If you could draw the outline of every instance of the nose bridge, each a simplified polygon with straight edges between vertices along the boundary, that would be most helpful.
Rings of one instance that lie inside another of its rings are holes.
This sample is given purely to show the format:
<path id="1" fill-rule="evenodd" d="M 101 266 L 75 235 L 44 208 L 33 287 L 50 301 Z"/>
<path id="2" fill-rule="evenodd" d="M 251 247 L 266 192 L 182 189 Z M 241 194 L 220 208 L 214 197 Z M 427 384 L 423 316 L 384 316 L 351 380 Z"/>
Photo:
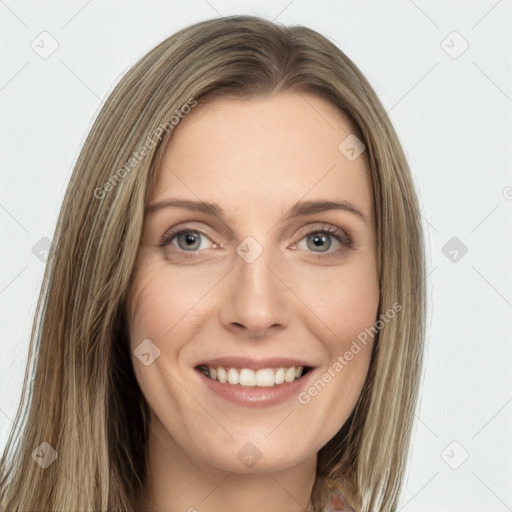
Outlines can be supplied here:
<path id="1" fill-rule="evenodd" d="M 276 256 L 275 252 L 271 246 L 267 244 L 265 248 L 251 237 L 251 240 L 246 240 L 239 245 L 236 252 L 238 256 L 234 264 L 234 270 L 243 291 L 248 292 L 252 295 L 266 295 L 271 292 L 272 284 L 270 281 L 277 279 L 270 269 L 276 266 Z"/>
<path id="2" fill-rule="evenodd" d="M 290 297 L 288 297 L 287 290 L 275 273 L 279 274 L 279 255 L 273 246 L 269 245 L 265 247 L 252 237 L 247 237 L 237 248 L 233 271 L 228 291 L 229 297 L 223 307 L 222 320 L 226 328 L 231 329 L 236 328 L 245 330 L 249 333 L 260 335 L 270 328 L 283 327 L 289 322 Z"/>

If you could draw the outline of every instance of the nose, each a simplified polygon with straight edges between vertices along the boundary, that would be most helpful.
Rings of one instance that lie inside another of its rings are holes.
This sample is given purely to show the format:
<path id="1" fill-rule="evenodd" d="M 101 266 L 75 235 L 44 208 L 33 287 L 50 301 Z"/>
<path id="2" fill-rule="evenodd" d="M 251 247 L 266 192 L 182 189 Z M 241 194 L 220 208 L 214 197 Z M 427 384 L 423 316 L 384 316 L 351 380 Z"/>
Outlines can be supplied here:
<path id="1" fill-rule="evenodd" d="M 262 253 L 253 261 L 249 263 L 237 254 L 235 257 L 234 268 L 228 275 L 228 280 L 225 291 L 226 295 L 221 307 L 220 318 L 224 328 L 234 334 L 250 337 L 260 337 L 283 330 L 289 323 L 293 304 L 292 294 L 285 284 L 271 250 L 264 249 Z"/>

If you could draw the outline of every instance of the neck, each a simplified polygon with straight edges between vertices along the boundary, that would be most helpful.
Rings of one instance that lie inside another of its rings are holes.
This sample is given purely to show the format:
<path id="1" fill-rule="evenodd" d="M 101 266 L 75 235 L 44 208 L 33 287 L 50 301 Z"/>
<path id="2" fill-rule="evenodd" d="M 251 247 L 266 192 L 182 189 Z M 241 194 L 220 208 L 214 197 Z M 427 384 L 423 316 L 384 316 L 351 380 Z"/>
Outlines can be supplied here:
<path id="1" fill-rule="evenodd" d="M 210 512 L 259 512 L 263 509 L 267 512 L 307 512 L 315 479 L 317 458 L 315 454 L 294 467 L 257 473 L 236 473 L 224 470 L 188 455 L 165 432 L 161 424 L 158 428 L 150 428 L 145 495 L 140 498 L 137 509 L 144 512 L 197 512 L 203 510 Z"/>

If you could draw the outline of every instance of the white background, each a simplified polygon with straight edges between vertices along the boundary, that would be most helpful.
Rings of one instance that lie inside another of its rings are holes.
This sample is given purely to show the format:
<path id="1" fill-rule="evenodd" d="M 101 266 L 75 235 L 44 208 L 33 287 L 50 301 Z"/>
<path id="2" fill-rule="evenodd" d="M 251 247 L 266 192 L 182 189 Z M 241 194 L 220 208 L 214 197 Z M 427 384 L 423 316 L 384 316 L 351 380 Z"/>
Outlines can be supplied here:
<path id="1" fill-rule="evenodd" d="M 394 123 L 409 160 L 422 206 L 428 247 L 429 323 L 425 370 L 407 481 L 399 509 L 406 512 L 480 510 L 502 512 L 512 509 L 512 424 L 511 347 L 512 289 L 511 266 L 512 159 L 511 0 L 470 2 L 396 1 L 388 2 L 310 1 L 300 0 L 244 1 L 210 0 L 155 2 L 110 1 L 22 2 L 0 0 L 1 73 L 0 78 L 1 181 L 0 196 L 1 261 L 0 288 L 1 349 L 0 368 L 0 451 L 4 446 L 21 390 L 32 319 L 45 264 L 31 251 L 43 236 L 51 239 L 65 188 L 80 147 L 99 108 L 113 86 L 135 61 L 161 41 L 186 25 L 220 15 L 255 14 L 287 24 L 304 24 L 327 36 L 357 64 L 374 87 Z M 467 253 L 448 254 L 452 247 L 442 248 L 455 236 L 467 247 Z M 32 46 L 50 48 L 52 37 L 59 48 L 44 60 Z"/>

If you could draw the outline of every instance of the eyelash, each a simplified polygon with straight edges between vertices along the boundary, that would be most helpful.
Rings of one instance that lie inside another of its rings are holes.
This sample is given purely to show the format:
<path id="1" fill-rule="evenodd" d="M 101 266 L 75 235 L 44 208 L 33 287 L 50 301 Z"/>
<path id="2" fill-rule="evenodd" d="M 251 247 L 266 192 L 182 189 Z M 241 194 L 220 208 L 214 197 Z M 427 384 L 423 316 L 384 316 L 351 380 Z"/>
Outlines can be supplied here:
<path id="1" fill-rule="evenodd" d="M 311 235 L 325 234 L 334 237 L 343 246 L 348 249 L 354 249 L 353 241 L 344 231 L 336 227 L 328 225 L 321 225 L 320 227 L 310 231 L 300 238 L 301 241 Z M 183 233 L 191 233 L 204 235 L 210 239 L 209 235 L 201 229 L 193 227 L 185 227 L 165 233 L 160 240 L 159 247 L 164 247 L 172 242 L 173 238 L 178 236 Z M 323 252 L 308 251 L 319 257 L 323 258 L 335 255 L 340 250 L 321 253 Z M 202 251 L 184 251 L 178 247 L 177 250 L 182 253 L 185 257 L 193 257 Z"/>

